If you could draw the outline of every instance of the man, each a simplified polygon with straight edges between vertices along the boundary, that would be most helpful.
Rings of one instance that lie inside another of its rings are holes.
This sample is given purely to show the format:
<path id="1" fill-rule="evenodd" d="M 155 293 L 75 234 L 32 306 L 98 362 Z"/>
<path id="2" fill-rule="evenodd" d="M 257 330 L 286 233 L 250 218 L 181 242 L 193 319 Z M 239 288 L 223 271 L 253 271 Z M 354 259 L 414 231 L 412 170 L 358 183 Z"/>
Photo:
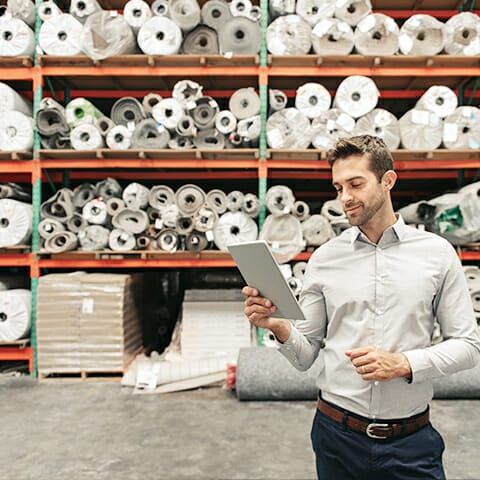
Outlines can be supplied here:
<path id="1" fill-rule="evenodd" d="M 382 140 L 371 135 L 338 140 L 327 156 L 332 172 L 333 184 L 352 227 L 316 250 L 309 261 L 300 300 L 306 319 L 292 325 L 289 320 L 268 317 L 275 309 L 270 300 L 260 297 L 256 288 L 244 287 L 245 313 L 253 325 L 271 330 L 277 339 L 280 351 L 299 371 L 308 369 L 319 354 L 324 364 L 318 379 L 320 396 L 311 434 L 318 476 L 322 480 L 445 479 L 442 461 L 444 446 L 442 438 L 429 422 L 429 402 L 433 396 L 432 379 L 473 367 L 480 358 L 480 338 L 460 261 L 449 243 L 438 235 L 408 227 L 394 211 L 390 193 L 396 181 L 391 154 Z M 444 341 L 431 347 L 435 318 L 441 326 Z"/>

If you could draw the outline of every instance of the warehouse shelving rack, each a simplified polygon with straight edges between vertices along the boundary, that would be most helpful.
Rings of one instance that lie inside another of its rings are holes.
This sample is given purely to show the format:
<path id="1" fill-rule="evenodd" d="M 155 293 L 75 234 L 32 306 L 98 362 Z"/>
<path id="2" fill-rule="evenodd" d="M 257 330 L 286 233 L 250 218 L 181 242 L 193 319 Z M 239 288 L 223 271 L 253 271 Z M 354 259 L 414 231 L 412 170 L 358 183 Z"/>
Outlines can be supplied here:
<path id="1" fill-rule="evenodd" d="M 268 88 L 280 88 L 292 97 L 298 86 L 306 81 L 318 81 L 326 86 L 333 94 L 340 80 L 351 75 L 365 75 L 374 78 L 381 91 L 381 98 L 417 99 L 429 86 L 437 82 L 455 88 L 461 98 L 476 99 L 480 97 L 473 80 L 480 77 L 480 57 L 364 57 L 357 55 L 345 57 L 321 57 L 314 55 L 298 57 L 276 57 L 267 54 L 265 34 L 267 27 L 267 1 L 261 0 L 263 41 L 259 55 L 226 57 L 218 55 L 200 57 L 185 55 L 166 57 L 139 55 L 119 56 L 95 63 L 87 57 L 70 58 L 38 56 L 35 66 L 29 58 L 0 59 L 2 81 L 18 83 L 25 92 L 31 90 L 36 110 L 43 95 L 54 95 L 61 100 L 81 96 L 103 99 L 128 95 L 140 97 L 151 91 L 168 92 L 176 80 L 187 78 L 206 81 L 205 95 L 228 96 L 237 88 L 251 85 L 258 89 L 261 99 L 262 132 L 258 148 L 226 151 L 122 151 L 102 150 L 91 152 L 41 150 L 37 133 L 34 152 L 0 152 L 0 172 L 3 180 L 32 183 L 34 216 L 32 249 L 24 254 L 12 250 L 0 253 L 0 267 L 22 266 L 29 269 L 32 289 L 32 325 L 31 346 L 13 347 L 17 354 L 30 362 L 32 374 L 36 374 L 35 306 L 38 280 L 44 269 L 106 269 L 234 267 L 232 258 L 224 252 L 137 252 L 121 255 L 116 252 L 68 252 L 64 254 L 46 255 L 39 251 L 38 227 L 42 187 L 47 181 L 60 186 L 65 180 L 77 182 L 113 176 L 118 179 L 173 181 L 215 180 L 219 182 L 245 180 L 255 181 L 262 204 L 269 185 L 281 180 L 320 181 L 329 182 L 330 174 L 324 151 L 315 150 L 292 151 L 267 149 L 266 132 Z M 464 182 L 476 179 L 480 168 L 480 151 L 418 151 L 396 150 L 394 157 L 400 180 L 421 181 L 436 179 L 450 181 L 459 186 Z M 468 3 L 451 0 L 399 0 L 394 11 L 389 0 L 376 0 L 373 9 L 401 20 L 415 13 L 428 13 L 441 18 L 449 18 Z M 480 263 L 480 251 L 467 248 L 458 248 L 459 257 L 465 261 Z M 104 0 L 104 8 L 122 9 L 126 0 Z M 11 351 L 0 347 L 0 360 L 10 359 Z M 307 260 L 311 252 L 302 252 L 295 260 Z M 262 224 L 266 213 L 264 205 L 259 219 Z M 319 193 L 326 198 L 334 196 L 330 191 Z M 423 186 L 417 195 L 430 190 Z M 473 8 L 480 10 L 477 0 Z"/>

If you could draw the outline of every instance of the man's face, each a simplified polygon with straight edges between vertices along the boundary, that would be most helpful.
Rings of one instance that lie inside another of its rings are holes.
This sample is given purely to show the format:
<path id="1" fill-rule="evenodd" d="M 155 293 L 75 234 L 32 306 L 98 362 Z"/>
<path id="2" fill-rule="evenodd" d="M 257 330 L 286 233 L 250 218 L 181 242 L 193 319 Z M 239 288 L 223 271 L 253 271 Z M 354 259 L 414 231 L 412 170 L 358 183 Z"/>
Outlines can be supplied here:
<path id="1" fill-rule="evenodd" d="M 351 156 L 346 158 L 336 160 L 332 168 L 332 180 L 339 199 L 347 216 L 349 223 L 353 226 L 360 226 L 368 224 L 373 218 L 385 211 L 386 201 L 387 197 L 386 192 L 371 169 L 369 161 L 365 156 Z"/>

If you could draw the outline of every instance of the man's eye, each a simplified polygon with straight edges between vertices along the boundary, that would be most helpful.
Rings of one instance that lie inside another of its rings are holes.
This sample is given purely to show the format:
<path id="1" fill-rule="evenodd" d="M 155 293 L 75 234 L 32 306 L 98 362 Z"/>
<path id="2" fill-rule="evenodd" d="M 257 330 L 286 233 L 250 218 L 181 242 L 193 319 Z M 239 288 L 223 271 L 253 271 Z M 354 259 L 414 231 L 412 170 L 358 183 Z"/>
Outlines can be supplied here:
<path id="1" fill-rule="evenodd" d="M 361 187 L 361 184 L 351 184 L 352 189 L 353 188 L 357 188 Z"/>

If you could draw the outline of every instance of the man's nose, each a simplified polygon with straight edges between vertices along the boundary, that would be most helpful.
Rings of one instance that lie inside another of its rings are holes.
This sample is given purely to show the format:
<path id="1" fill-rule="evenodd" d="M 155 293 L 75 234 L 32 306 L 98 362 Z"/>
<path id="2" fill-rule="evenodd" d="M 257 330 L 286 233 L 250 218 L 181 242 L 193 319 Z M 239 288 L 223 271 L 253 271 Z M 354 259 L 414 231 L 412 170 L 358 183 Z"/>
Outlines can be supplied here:
<path id="1" fill-rule="evenodd" d="M 352 198 L 351 192 L 347 189 L 343 189 L 339 196 L 339 199 L 343 205 L 349 202 Z"/>

